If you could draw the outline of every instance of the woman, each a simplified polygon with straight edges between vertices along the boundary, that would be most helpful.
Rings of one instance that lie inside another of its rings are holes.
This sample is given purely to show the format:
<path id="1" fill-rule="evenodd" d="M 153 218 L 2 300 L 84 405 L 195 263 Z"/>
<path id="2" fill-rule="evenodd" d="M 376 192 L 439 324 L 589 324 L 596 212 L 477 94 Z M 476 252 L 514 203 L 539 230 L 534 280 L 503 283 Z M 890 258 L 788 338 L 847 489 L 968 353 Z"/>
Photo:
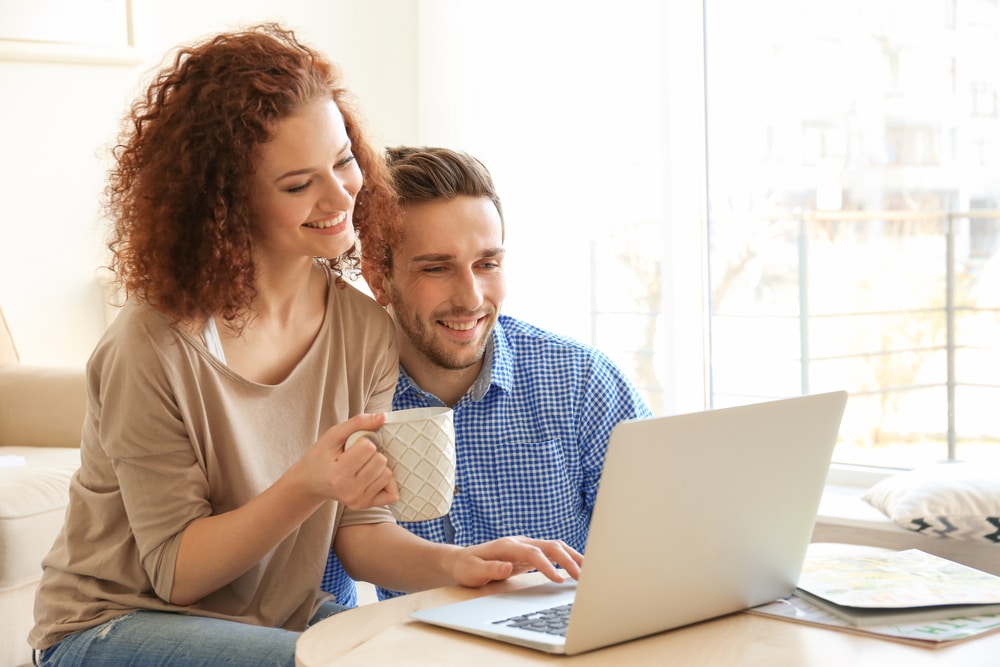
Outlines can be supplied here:
<path id="1" fill-rule="evenodd" d="M 355 232 L 377 218 L 398 220 L 399 211 L 377 154 L 366 140 L 332 64 L 278 25 L 222 34 L 180 51 L 133 106 L 117 148 L 108 188 L 108 209 L 114 221 L 111 265 L 130 298 L 88 362 L 88 410 L 82 436 L 82 466 L 73 479 L 65 526 L 47 558 L 36 601 L 36 624 L 29 637 L 40 665 L 147 665 L 292 664 L 297 632 L 340 608 L 318 591 L 330 543 L 352 576 L 401 591 L 457 583 L 476 586 L 536 567 L 558 581 L 554 562 L 576 576 L 582 557 L 561 543 L 513 537 L 462 549 L 423 541 L 395 524 L 385 506 L 399 497 L 385 460 L 365 439 L 345 453 L 343 442 L 355 430 L 378 428 L 389 408 L 398 369 L 394 325 L 375 302 L 342 281 L 342 273 L 358 267 Z"/>

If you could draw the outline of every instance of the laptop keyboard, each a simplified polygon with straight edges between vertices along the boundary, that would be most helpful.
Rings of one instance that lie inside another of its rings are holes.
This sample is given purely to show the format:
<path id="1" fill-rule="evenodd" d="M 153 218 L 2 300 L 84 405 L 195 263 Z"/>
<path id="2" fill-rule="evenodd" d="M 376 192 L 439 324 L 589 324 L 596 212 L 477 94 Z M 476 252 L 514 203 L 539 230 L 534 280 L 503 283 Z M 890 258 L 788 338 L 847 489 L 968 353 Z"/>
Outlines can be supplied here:
<path id="1" fill-rule="evenodd" d="M 493 624 L 536 631 L 559 636 L 565 636 L 573 603 L 566 604 L 497 621 Z"/>

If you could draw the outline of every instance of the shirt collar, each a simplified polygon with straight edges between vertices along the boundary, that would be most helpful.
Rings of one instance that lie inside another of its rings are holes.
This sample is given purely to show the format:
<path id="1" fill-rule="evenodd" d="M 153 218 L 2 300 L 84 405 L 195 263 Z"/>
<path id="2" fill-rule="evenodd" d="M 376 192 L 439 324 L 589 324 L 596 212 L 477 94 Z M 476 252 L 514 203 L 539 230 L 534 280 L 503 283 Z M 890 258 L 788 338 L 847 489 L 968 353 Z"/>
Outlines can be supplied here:
<path id="1" fill-rule="evenodd" d="M 474 400 L 479 401 L 485 396 L 493 382 L 494 375 L 497 374 L 501 379 L 503 374 L 499 372 L 499 361 L 496 353 L 498 342 L 497 329 L 499 329 L 499 324 L 497 324 L 490 339 L 487 342 L 483 358 L 483 364 L 479 374 L 467 393 Z M 499 338 L 503 339 L 502 334 Z"/>
<path id="2" fill-rule="evenodd" d="M 491 339 L 492 344 L 488 363 L 484 363 L 484 370 L 488 365 L 490 369 L 489 382 L 508 393 L 513 389 L 514 363 L 513 352 L 503 327 L 505 316 L 501 315 L 498 318 L 493 331 Z"/>

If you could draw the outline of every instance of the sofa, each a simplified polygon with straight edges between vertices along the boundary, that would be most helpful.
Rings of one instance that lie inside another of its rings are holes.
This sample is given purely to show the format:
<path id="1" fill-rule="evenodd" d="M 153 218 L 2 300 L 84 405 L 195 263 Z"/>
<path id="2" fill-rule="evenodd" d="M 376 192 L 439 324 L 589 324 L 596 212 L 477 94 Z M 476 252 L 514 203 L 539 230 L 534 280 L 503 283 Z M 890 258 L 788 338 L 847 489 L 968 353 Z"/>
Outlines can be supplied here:
<path id="1" fill-rule="evenodd" d="M 31 665 L 31 651 L 26 639 L 32 624 L 34 594 L 41 576 L 41 559 L 47 553 L 63 523 L 70 479 L 80 462 L 80 435 L 85 412 L 86 396 L 84 369 L 21 364 L 12 334 L 0 309 L 0 620 L 0 666 Z"/>

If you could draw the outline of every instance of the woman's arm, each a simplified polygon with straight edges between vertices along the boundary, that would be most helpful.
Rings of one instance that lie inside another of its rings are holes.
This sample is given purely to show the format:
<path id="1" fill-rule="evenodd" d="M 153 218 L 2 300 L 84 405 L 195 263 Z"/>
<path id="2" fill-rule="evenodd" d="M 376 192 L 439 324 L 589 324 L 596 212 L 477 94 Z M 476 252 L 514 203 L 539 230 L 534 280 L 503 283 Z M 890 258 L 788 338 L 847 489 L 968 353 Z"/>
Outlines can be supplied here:
<path id="1" fill-rule="evenodd" d="M 389 504 L 398 499 L 397 487 L 385 459 L 369 441 L 362 441 L 345 453 L 342 448 L 347 436 L 357 430 L 375 429 L 384 422 L 384 414 L 357 416 L 326 431 L 307 453 L 268 489 L 238 509 L 193 521 L 183 532 L 177 554 L 170 602 L 179 605 L 190 604 L 219 589 L 247 572 L 325 502 L 334 499 L 352 508 L 364 508 Z"/>

